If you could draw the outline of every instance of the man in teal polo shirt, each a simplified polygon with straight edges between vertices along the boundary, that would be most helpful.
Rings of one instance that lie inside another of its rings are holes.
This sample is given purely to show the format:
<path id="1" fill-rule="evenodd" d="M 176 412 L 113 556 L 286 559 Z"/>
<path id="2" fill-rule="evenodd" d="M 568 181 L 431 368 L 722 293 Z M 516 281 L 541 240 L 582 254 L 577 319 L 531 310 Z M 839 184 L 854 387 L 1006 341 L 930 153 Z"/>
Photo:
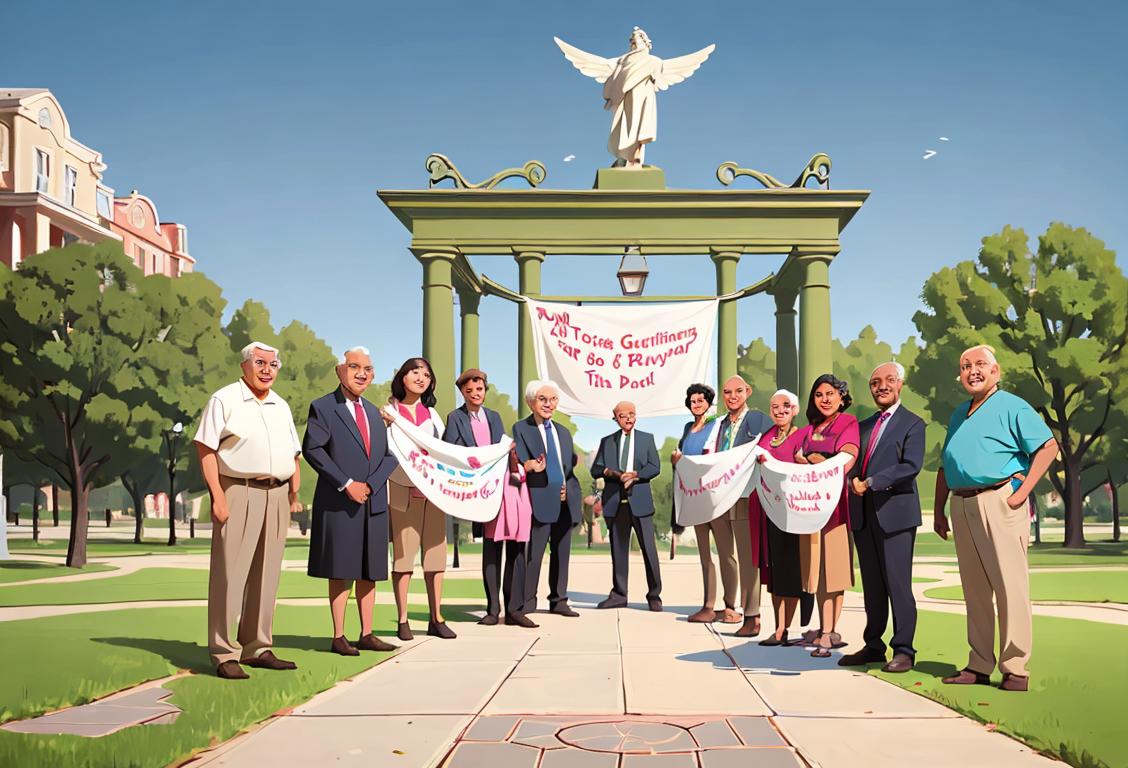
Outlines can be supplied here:
<path id="1" fill-rule="evenodd" d="M 957 407 L 951 418 L 936 483 L 934 523 L 935 532 L 946 540 L 950 527 L 943 511 L 950 492 L 952 496 L 952 525 L 967 614 L 967 630 L 970 653 L 966 668 L 942 681 L 949 684 L 987 684 L 996 663 L 994 648 L 995 613 L 991 597 L 997 601 L 1000 636 L 998 667 L 1003 676 L 1000 689 L 1025 692 L 1028 688 L 1027 664 L 1032 643 L 1032 624 L 1027 559 L 1029 535 L 1028 497 L 1058 453 L 1058 445 L 1043 420 L 1026 401 L 997 387 L 1001 374 L 991 346 L 979 344 L 961 354 L 959 379 L 972 400 Z"/>

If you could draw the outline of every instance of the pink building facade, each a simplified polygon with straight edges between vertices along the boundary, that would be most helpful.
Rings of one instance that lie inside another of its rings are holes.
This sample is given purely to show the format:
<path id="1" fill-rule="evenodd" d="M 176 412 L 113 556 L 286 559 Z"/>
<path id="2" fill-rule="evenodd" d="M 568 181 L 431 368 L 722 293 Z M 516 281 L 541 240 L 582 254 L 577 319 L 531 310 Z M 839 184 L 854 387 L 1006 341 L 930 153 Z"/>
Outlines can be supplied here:
<path id="1" fill-rule="evenodd" d="M 156 274 L 177 277 L 193 270 L 195 261 L 188 253 L 187 228 L 183 225 L 172 222 L 161 222 L 154 203 L 135 190 L 128 197 L 118 197 L 113 200 L 112 219 L 109 224 L 111 231 L 121 236 L 125 254 L 142 270 L 146 276 Z"/>

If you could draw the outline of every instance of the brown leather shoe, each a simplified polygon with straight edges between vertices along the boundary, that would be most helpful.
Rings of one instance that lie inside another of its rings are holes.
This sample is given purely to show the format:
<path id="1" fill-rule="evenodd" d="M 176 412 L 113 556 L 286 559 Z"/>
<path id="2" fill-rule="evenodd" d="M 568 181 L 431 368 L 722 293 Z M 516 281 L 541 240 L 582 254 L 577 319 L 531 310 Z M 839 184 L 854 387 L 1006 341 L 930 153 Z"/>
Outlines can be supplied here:
<path id="1" fill-rule="evenodd" d="M 216 674 L 219 678 L 235 680 L 240 679 L 247 679 L 250 677 L 242 668 L 238 662 L 231 660 L 220 663 L 216 670 Z"/>
<path id="2" fill-rule="evenodd" d="M 968 685 L 974 684 L 983 685 L 990 685 L 990 677 L 986 674 L 975 672 L 969 669 L 963 669 L 955 675 L 943 678 L 941 682 L 945 684 Z"/>
<path id="3" fill-rule="evenodd" d="M 753 617 L 746 617 L 742 625 L 734 634 L 736 637 L 755 637 L 761 632 L 760 618 L 758 615 Z"/>
<path id="4" fill-rule="evenodd" d="M 393 645 L 370 633 L 359 638 L 355 647 L 361 650 L 367 651 L 384 652 L 390 652 L 398 649 L 398 646 Z"/>
<path id="5" fill-rule="evenodd" d="M 693 623 L 711 623 L 716 620 L 716 612 L 710 608 L 704 607 L 687 617 L 687 621 Z"/>
<path id="6" fill-rule="evenodd" d="M 1016 692 L 1028 692 L 1029 677 L 1016 675 L 1007 673 L 1003 675 L 1002 681 L 999 686 L 1000 690 Z"/>
<path id="7" fill-rule="evenodd" d="M 843 655 L 838 661 L 838 666 L 864 666 L 873 663 L 884 663 L 886 659 L 885 653 L 869 647 L 865 647 L 853 653 Z"/>
<path id="8" fill-rule="evenodd" d="M 480 625 L 493 626 L 499 624 L 499 619 L 497 615 L 491 614 L 486 614 L 477 623 Z"/>
<path id="9" fill-rule="evenodd" d="M 293 662 L 280 659 L 275 656 L 272 651 L 268 649 L 257 656 L 242 660 L 240 663 L 246 666 L 274 670 L 297 670 L 297 665 Z"/>
<path id="10" fill-rule="evenodd" d="M 648 607 L 649 611 L 654 612 L 663 612 L 663 604 L 660 598 L 648 598 Z"/>
<path id="11" fill-rule="evenodd" d="M 902 653 L 895 653 L 892 659 L 882 667 L 882 671 L 890 673 L 903 673 L 912 670 L 914 666 L 914 659 L 906 654 Z"/>
<path id="12" fill-rule="evenodd" d="M 440 622 L 433 619 L 429 621 L 427 635 L 437 637 L 444 639 L 455 639 L 457 636 L 455 632 L 449 628 L 445 621 Z"/>
<path id="13" fill-rule="evenodd" d="M 528 628 L 537 628 L 539 625 L 528 618 L 525 613 L 510 612 L 505 615 L 504 623 L 507 625 L 513 625 Z"/>
<path id="14" fill-rule="evenodd" d="M 740 623 L 742 620 L 740 615 L 733 609 L 726 607 L 724 610 L 716 614 L 714 621 L 731 624 Z"/>
<path id="15" fill-rule="evenodd" d="M 330 651 L 342 656 L 359 656 L 359 651 L 351 645 L 344 636 L 333 637 L 331 644 Z"/>

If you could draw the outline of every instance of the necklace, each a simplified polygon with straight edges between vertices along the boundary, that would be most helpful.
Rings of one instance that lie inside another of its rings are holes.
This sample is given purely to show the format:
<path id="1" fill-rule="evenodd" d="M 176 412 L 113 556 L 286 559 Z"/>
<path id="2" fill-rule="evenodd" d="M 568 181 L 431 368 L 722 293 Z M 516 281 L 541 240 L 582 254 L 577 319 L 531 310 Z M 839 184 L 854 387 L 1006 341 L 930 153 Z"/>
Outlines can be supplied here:
<path id="1" fill-rule="evenodd" d="M 774 448 L 778 447 L 790 437 L 795 432 L 796 428 L 792 426 L 790 426 L 786 433 L 779 431 L 776 437 L 770 440 L 770 446 Z"/>
<path id="2" fill-rule="evenodd" d="M 825 439 L 825 431 L 831 427 L 837 419 L 841 412 L 837 412 L 830 418 L 814 429 L 811 435 L 811 440 L 816 441 L 820 441 Z"/>

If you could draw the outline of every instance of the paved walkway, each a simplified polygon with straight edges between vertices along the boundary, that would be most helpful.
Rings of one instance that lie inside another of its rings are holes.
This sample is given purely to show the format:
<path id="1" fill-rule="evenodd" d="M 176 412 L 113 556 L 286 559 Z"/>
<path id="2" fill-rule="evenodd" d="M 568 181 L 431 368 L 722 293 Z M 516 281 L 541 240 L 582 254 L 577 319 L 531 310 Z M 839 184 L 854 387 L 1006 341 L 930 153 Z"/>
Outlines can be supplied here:
<path id="1" fill-rule="evenodd" d="M 723 768 L 727 766 L 804 766 L 889 768 L 965 765 L 1050 766 L 1056 763 L 935 703 L 866 674 L 842 669 L 831 659 L 814 659 L 800 648 L 763 648 L 727 635 L 732 626 L 688 624 L 684 616 L 699 606 L 699 566 L 688 558 L 663 562 L 664 597 L 670 610 L 656 615 L 640 608 L 599 612 L 591 606 L 605 595 L 610 564 L 602 558 L 574 558 L 570 592 L 580 618 L 535 614 L 539 630 L 461 624 L 456 641 L 421 638 L 391 659 L 253 731 L 195 759 L 191 766 L 256 767 L 275 764 L 472 768 Z M 843 618 L 843 637 L 859 638 L 864 618 L 855 594 Z M 642 563 L 632 562 L 632 594 L 643 595 Z"/>

